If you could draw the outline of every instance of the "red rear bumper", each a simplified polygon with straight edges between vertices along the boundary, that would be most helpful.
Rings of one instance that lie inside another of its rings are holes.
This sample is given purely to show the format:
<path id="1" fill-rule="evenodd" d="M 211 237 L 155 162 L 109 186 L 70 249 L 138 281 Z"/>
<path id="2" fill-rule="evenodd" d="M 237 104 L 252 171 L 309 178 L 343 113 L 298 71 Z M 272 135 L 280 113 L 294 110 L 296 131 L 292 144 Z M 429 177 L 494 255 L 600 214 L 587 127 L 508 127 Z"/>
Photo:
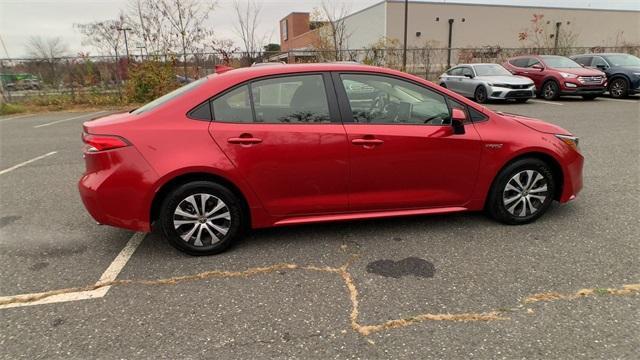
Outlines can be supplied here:
<path id="1" fill-rule="evenodd" d="M 84 156 L 87 170 L 80 180 L 78 186 L 83 203 L 90 214 L 99 223 L 133 230 L 146 232 L 150 231 L 150 208 L 148 192 L 157 177 L 155 173 L 134 147 L 130 146 L 122 148 L 93 153 L 85 152 Z"/>

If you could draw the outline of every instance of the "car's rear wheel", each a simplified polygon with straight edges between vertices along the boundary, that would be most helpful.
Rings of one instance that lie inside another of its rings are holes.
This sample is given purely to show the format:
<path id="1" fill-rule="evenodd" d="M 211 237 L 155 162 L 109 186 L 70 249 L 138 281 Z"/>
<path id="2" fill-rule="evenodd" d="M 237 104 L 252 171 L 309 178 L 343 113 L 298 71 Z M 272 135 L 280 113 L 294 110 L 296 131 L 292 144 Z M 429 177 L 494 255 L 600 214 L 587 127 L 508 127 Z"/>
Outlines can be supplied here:
<path id="1" fill-rule="evenodd" d="M 623 98 L 628 96 L 628 94 L 629 84 L 627 80 L 623 78 L 617 78 L 613 80 L 612 80 L 609 86 L 609 91 L 610 95 L 614 98 Z"/>
<path id="2" fill-rule="evenodd" d="M 219 253 L 225 250 L 235 241 L 239 234 L 243 216 L 240 203 L 236 196 L 226 188 L 218 184 L 207 181 L 195 181 L 180 186 L 169 193 L 162 204 L 159 218 L 163 235 L 173 247 L 192 255 L 209 255 Z"/>
<path id="3" fill-rule="evenodd" d="M 542 97 L 546 100 L 555 100 L 559 98 L 559 88 L 558 83 L 552 80 L 550 80 L 545 83 L 544 84 L 541 91 L 542 95 Z"/>
<path id="4" fill-rule="evenodd" d="M 507 224 L 524 224 L 532 222 L 544 214 L 552 203 L 555 192 L 555 184 L 552 170 L 543 160 L 528 158 L 515 161 L 506 167 L 499 173 L 492 186 L 487 203 L 486 209 L 494 219 Z"/>
<path id="5" fill-rule="evenodd" d="M 485 103 L 487 100 L 487 92 L 485 87 L 483 86 L 478 86 L 475 91 L 474 96 L 474 100 L 478 103 Z"/>

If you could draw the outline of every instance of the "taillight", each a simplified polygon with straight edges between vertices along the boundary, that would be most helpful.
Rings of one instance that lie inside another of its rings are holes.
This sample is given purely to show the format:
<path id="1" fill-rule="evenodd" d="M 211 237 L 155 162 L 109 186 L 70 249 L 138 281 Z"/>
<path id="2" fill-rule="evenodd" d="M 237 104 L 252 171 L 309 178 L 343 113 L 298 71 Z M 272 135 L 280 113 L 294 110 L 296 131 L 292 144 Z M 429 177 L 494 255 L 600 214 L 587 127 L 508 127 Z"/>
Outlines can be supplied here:
<path id="1" fill-rule="evenodd" d="M 87 145 L 86 150 L 88 152 L 96 152 L 113 149 L 129 146 L 130 144 L 123 138 L 118 136 L 112 135 L 98 135 L 83 133 L 82 138 L 83 142 Z"/>

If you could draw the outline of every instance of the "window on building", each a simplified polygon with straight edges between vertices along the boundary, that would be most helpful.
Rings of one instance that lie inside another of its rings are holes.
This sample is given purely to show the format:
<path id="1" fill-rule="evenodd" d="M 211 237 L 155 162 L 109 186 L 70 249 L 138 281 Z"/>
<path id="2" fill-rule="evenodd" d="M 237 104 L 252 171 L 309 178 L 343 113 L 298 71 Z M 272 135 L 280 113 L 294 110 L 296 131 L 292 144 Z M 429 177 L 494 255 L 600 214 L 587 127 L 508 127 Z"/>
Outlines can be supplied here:
<path id="1" fill-rule="evenodd" d="M 284 41 L 288 40 L 288 19 L 285 19 L 281 21 L 281 33 Z"/>

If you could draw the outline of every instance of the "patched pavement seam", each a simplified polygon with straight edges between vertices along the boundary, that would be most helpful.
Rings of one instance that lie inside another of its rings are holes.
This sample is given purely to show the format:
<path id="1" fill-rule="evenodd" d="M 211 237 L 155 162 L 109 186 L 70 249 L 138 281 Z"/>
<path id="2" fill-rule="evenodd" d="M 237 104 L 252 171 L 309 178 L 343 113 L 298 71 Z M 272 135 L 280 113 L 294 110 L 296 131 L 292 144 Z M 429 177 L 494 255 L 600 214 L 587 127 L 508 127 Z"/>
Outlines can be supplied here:
<path id="1" fill-rule="evenodd" d="M 420 314 L 405 318 L 390 320 L 382 323 L 370 325 L 363 325 L 358 322 L 359 308 L 358 289 L 348 268 L 357 257 L 354 255 L 343 265 L 339 267 L 304 265 L 292 263 L 280 263 L 264 267 L 255 267 L 240 271 L 227 271 L 219 270 L 207 271 L 195 274 L 152 280 L 114 280 L 101 282 L 88 286 L 54 290 L 37 294 L 20 295 L 0 300 L 0 306 L 16 303 L 25 303 L 32 302 L 56 295 L 95 290 L 109 286 L 132 285 L 173 285 L 183 282 L 203 280 L 213 278 L 251 277 L 280 271 L 293 270 L 301 270 L 336 274 L 342 279 L 348 292 L 351 304 L 350 323 L 352 329 L 359 334 L 365 336 L 381 331 L 405 327 L 424 321 L 455 321 L 459 322 L 509 320 L 511 318 L 500 316 L 503 311 L 497 310 L 480 313 L 434 314 L 428 313 Z M 583 289 L 574 293 L 566 294 L 554 292 L 535 294 L 527 297 L 522 301 L 526 304 L 536 302 L 548 302 L 560 300 L 571 300 L 593 296 L 619 296 L 632 295 L 640 292 L 640 284 L 628 284 L 621 288 Z"/>

